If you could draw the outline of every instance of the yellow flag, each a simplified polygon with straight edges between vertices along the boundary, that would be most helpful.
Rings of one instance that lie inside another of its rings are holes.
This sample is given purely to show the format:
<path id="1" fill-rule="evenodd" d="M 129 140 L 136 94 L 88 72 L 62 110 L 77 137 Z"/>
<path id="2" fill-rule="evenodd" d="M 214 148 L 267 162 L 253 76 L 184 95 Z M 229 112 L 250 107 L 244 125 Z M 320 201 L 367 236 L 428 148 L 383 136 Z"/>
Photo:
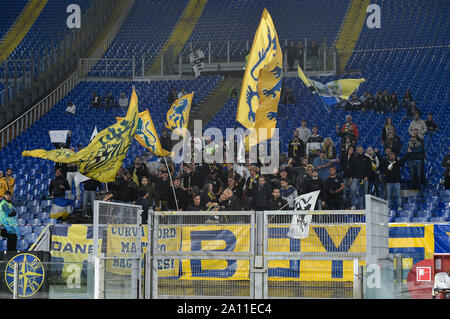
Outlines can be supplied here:
<path id="1" fill-rule="evenodd" d="M 261 20 L 255 35 L 250 54 L 248 58 L 237 109 L 236 121 L 246 128 L 252 131 L 248 140 L 250 146 L 254 146 L 266 139 L 270 139 L 273 135 L 276 124 L 277 111 L 281 92 L 282 60 L 282 53 L 277 34 L 271 17 L 267 9 L 264 9 Z M 266 131 L 265 137 L 260 135 L 261 128 Z"/>
<path id="2" fill-rule="evenodd" d="M 26 156 L 39 157 L 61 163 L 77 163 L 78 169 L 81 174 L 98 181 L 103 182 L 109 182 L 114 181 L 118 170 L 121 166 L 129 148 L 133 137 L 138 126 L 138 99 L 134 89 L 133 89 L 128 110 L 126 115 L 122 120 L 98 133 L 88 146 L 76 153 L 66 149 L 61 149 L 49 151 L 41 150 L 23 151 L 21 156 Z"/>
<path id="3" fill-rule="evenodd" d="M 353 79 L 341 79 L 332 81 L 325 84 L 311 79 L 307 78 L 300 67 L 298 65 L 298 76 L 302 81 L 312 92 L 316 92 L 327 106 L 333 105 L 337 103 L 342 99 L 348 100 L 355 90 L 357 90 L 361 83 L 365 82 L 365 78 Z"/>
<path id="4" fill-rule="evenodd" d="M 163 149 L 162 147 L 155 128 L 148 110 L 139 113 L 138 126 L 135 133 L 134 137 L 142 146 L 147 148 L 153 153 L 158 156 L 167 156 L 171 153 Z M 117 118 L 118 122 L 122 118 Z"/>
<path id="5" fill-rule="evenodd" d="M 168 111 L 166 115 L 165 127 L 171 131 L 174 131 L 183 136 L 185 136 L 184 130 L 187 130 L 187 128 L 192 101 L 194 95 L 194 91 L 192 93 L 184 95 L 183 97 L 174 101 L 172 105 Z"/>

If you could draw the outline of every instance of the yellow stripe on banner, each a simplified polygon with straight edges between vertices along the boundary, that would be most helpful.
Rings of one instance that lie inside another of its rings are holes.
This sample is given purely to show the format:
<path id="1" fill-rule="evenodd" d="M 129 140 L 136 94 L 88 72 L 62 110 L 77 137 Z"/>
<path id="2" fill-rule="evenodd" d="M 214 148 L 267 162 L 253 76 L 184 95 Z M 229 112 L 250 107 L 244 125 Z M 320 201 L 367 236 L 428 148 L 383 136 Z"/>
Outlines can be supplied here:
<path id="1" fill-rule="evenodd" d="M 32 26 L 46 4 L 48 0 L 31 0 L 23 10 L 12 26 L 11 31 L 5 36 L 0 44 L 0 63 L 3 63 L 20 43 Z"/>
<path id="2" fill-rule="evenodd" d="M 153 62 L 147 74 L 159 74 L 161 69 L 161 58 L 170 48 L 172 57 L 177 57 L 182 50 L 185 44 L 189 38 L 199 19 L 201 15 L 206 4 L 207 0 L 190 0 L 182 14 L 178 23 L 173 30 L 168 40 L 165 45 L 162 49 L 160 53 L 158 58 Z"/>
<path id="3" fill-rule="evenodd" d="M 347 63 L 355 47 L 358 40 L 363 27 L 366 15 L 367 6 L 370 4 L 370 0 L 352 0 L 346 19 L 343 22 L 336 44 L 340 60 L 340 71 L 344 70 Z"/>
<path id="4" fill-rule="evenodd" d="M 425 259 L 429 259 L 433 258 L 435 248 L 434 239 L 434 224 L 427 225 L 429 224 L 396 224 L 389 227 L 406 227 L 410 226 L 415 227 L 424 227 L 424 237 L 414 238 L 415 237 L 397 238 L 389 238 L 389 247 L 402 248 L 406 248 L 417 247 L 424 248 Z"/>

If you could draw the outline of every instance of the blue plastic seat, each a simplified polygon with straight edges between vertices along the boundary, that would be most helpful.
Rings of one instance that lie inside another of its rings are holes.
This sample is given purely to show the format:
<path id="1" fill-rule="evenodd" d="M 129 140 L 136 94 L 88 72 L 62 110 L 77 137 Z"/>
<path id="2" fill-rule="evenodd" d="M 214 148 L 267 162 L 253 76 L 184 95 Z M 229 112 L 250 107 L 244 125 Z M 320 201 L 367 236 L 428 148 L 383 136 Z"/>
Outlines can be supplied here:
<path id="1" fill-rule="evenodd" d="M 32 230 L 32 226 L 28 225 L 22 225 L 24 226 L 19 226 L 19 231 L 21 236 L 25 236 L 27 234 L 32 233 L 33 229 Z"/>
<path id="2" fill-rule="evenodd" d="M 3 252 L 7 251 L 7 239 L 0 239 L 0 251 L 4 251 Z"/>
<path id="3" fill-rule="evenodd" d="M 40 234 L 32 233 L 28 233 L 30 234 L 26 234 L 24 238 L 30 245 L 34 243 L 38 237 L 39 235 Z"/>
<path id="4" fill-rule="evenodd" d="M 409 223 L 410 221 L 411 220 L 407 217 L 396 217 L 394 221 L 394 222 L 399 223 Z"/>
<path id="5" fill-rule="evenodd" d="M 414 217 L 412 220 L 413 223 L 424 223 L 428 222 L 428 218 L 424 216 L 425 217 Z"/>
<path id="6" fill-rule="evenodd" d="M 25 239 L 18 239 L 17 242 L 16 249 L 19 251 L 25 251 L 29 248 L 29 244 L 27 240 Z"/>
<path id="7" fill-rule="evenodd" d="M 42 223 L 40 219 L 39 218 L 35 218 L 30 221 L 30 225 L 36 226 L 38 225 L 42 225 Z"/>
<path id="8" fill-rule="evenodd" d="M 54 218 L 47 218 L 49 219 L 45 219 L 43 222 L 44 225 L 52 224 L 55 225 L 57 224 L 57 220 Z"/>

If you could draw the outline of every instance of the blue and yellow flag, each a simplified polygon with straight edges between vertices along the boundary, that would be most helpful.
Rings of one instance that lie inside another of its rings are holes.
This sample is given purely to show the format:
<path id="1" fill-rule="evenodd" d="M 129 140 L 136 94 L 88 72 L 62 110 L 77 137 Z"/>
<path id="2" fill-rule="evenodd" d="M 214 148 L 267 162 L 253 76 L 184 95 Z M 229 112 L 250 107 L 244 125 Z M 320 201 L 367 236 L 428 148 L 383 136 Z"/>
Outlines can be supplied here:
<path id="1" fill-rule="evenodd" d="M 141 145 L 149 150 L 153 153 L 158 156 L 167 156 L 171 153 L 163 149 L 162 147 L 155 128 L 152 119 L 148 110 L 139 113 L 139 117 L 138 124 L 134 137 Z M 117 118 L 118 122 L 122 118 Z"/>
<path id="2" fill-rule="evenodd" d="M 76 153 L 67 149 L 58 149 L 50 151 L 46 151 L 41 149 L 29 151 L 23 151 L 21 156 L 27 156 L 38 157 L 61 163 L 72 163 L 76 162 L 80 173 L 92 179 L 102 182 L 109 182 L 114 181 L 118 170 L 121 166 L 129 148 L 130 148 L 132 139 L 138 126 L 138 99 L 135 90 L 133 89 L 128 110 L 126 116 L 116 124 L 112 125 L 98 133 L 88 146 Z"/>
<path id="3" fill-rule="evenodd" d="M 359 86 L 362 82 L 366 82 L 364 78 L 356 79 L 342 79 L 329 82 L 325 84 L 319 82 L 311 79 L 307 78 L 300 67 L 298 65 L 298 76 L 302 81 L 313 93 L 317 93 L 319 96 L 327 106 L 331 106 L 338 103 L 342 100 L 348 100 L 355 90 L 357 90 Z"/>
<path id="4" fill-rule="evenodd" d="M 237 109 L 236 120 L 240 124 L 247 129 L 254 132 L 248 140 L 250 147 L 258 144 L 266 139 L 270 139 L 273 135 L 276 124 L 276 119 L 282 84 L 281 80 L 282 72 L 282 53 L 277 34 L 271 17 L 267 9 L 264 9 L 261 20 L 255 35 L 250 54 L 248 58 Z M 266 130 L 267 133 L 265 137 L 259 134 L 261 129 Z"/>
<path id="5" fill-rule="evenodd" d="M 173 102 L 172 106 L 171 106 L 166 115 L 165 127 L 171 131 L 174 131 L 183 136 L 185 136 L 184 130 L 187 130 L 187 128 L 192 101 L 193 100 L 194 92 L 187 94 Z"/>

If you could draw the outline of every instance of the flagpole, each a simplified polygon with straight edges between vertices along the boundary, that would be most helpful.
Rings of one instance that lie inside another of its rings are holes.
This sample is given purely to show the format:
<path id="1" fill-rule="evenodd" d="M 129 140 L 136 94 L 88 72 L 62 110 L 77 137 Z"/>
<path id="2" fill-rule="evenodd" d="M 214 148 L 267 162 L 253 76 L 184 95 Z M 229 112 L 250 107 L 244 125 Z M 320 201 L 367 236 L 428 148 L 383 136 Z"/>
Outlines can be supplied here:
<path id="1" fill-rule="evenodd" d="M 173 184 L 171 173 L 166 159 L 166 156 L 163 156 L 164 158 L 165 163 L 168 171 L 168 173 L 172 187 L 174 197 L 177 210 L 177 211 L 179 210 L 176 194 Z"/>

